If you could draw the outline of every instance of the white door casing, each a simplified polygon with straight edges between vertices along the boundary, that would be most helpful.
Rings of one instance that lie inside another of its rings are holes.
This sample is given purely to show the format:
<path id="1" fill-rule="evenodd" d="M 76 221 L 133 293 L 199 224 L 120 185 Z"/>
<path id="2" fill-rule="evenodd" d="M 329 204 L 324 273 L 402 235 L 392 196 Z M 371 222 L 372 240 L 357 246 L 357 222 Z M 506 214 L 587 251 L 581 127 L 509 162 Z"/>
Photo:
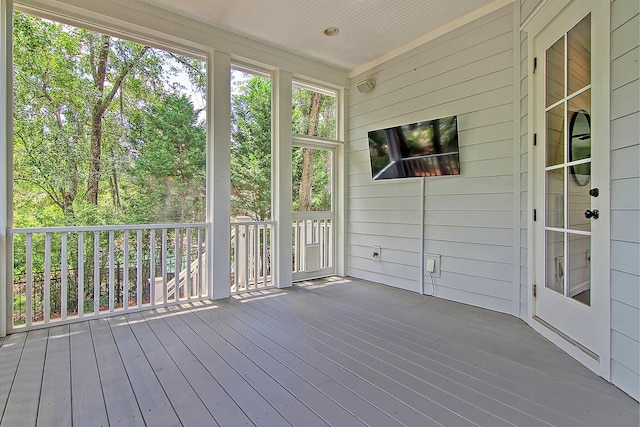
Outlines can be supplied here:
<path id="1" fill-rule="evenodd" d="M 536 137 L 537 145 L 531 148 L 529 163 L 531 173 L 529 179 L 530 208 L 536 210 L 536 221 L 532 216 L 529 225 L 530 252 L 529 261 L 529 282 L 531 289 L 529 304 L 529 322 L 533 327 L 599 375 L 610 378 L 610 231 L 609 204 L 610 177 L 609 52 L 609 3 L 596 0 L 542 2 L 532 17 L 522 28 L 528 32 L 529 58 L 537 62 L 537 69 L 529 72 L 529 134 Z M 590 16 L 591 46 L 591 81 L 575 85 L 570 84 L 573 63 L 568 57 L 569 32 L 581 21 L 584 26 Z M 591 152 L 589 158 L 578 157 L 577 161 L 570 157 L 570 127 L 577 119 L 584 127 L 589 124 L 591 136 Z M 557 52 L 568 72 L 563 72 L 564 80 L 547 78 L 547 71 L 553 73 L 553 52 Z M 580 284 L 591 291 L 589 304 L 585 304 L 571 298 L 582 289 L 574 290 Z M 556 120 L 557 135 L 565 143 L 555 146 L 550 142 L 553 137 L 548 130 Z M 546 93 L 554 91 L 554 81 L 559 84 L 562 93 L 559 99 L 549 99 Z M 586 210 L 597 210 L 600 217 L 587 219 L 582 216 Z M 551 149 L 561 145 L 560 159 L 551 160 Z M 587 192 L 592 188 L 598 188 L 598 197 L 590 197 Z M 583 173 L 590 164 L 590 174 Z"/>

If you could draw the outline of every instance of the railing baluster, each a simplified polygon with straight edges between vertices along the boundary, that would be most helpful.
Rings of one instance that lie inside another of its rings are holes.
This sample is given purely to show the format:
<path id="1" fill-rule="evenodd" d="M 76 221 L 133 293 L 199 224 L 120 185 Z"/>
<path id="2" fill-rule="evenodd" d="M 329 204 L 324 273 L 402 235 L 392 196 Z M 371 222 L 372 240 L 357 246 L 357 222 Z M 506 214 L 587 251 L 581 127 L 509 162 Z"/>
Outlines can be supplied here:
<path id="1" fill-rule="evenodd" d="M 60 263 L 61 273 L 60 306 L 60 318 L 64 321 L 67 317 L 67 284 L 68 252 L 67 247 L 68 233 L 64 232 L 61 235 L 61 261 Z"/>
<path id="2" fill-rule="evenodd" d="M 140 229 L 135 232 L 137 233 L 136 240 L 136 298 L 136 306 L 141 308 L 142 302 L 142 291 L 143 287 L 142 280 L 143 267 L 142 260 L 143 255 L 142 240 L 142 230 Z"/>
<path id="3" fill-rule="evenodd" d="M 254 239 L 253 248 L 253 261 L 254 265 L 253 266 L 254 282 L 256 290 L 259 286 L 259 227 L 257 223 L 251 227 L 254 229 L 253 235 Z"/>
<path id="4" fill-rule="evenodd" d="M 25 296 L 26 300 L 25 321 L 25 326 L 30 326 L 32 323 L 33 314 L 32 316 L 33 296 L 33 251 L 32 234 L 26 234 L 26 283 Z"/>
<path id="5" fill-rule="evenodd" d="M 115 231 L 110 229 L 109 234 L 109 281 L 108 285 L 109 305 L 108 311 L 113 313 L 114 309 L 115 278 Z"/>
<path id="6" fill-rule="evenodd" d="M 244 263 L 243 268 L 244 266 L 245 282 L 245 289 L 249 291 L 250 283 L 250 251 L 249 253 L 250 232 L 249 226 L 247 223 L 245 226 L 245 237 L 243 241 L 244 251 Z"/>
<path id="7" fill-rule="evenodd" d="M 163 303 L 166 304 L 168 299 L 167 278 L 167 229 L 163 227 L 162 232 L 161 251 L 162 257 L 161 261 L 162 269 L 162 282 L 163 286 L 162 289 L 163 293 L 162 297 L 163 299 Z"/>
<path id="8" fill-rule="evenodd" d="M 155 230 L 151 228 L 150 233 L 150 277 L 149 281 L 150 285 L 150 302 L 152 306 L 156 304 L 156 284 L 155 261 Z"/>
<path id="9" fill-rule="evenodd" d="M 185 297 L 190 300 L 192 296 L 192 290 L 191 285 L 192 287 L 191 274 L 191 251 L 192 247 L 191 242 L 191 228 L 187 226 L 186 231 L 186 279 L 184 287 L 185 291 Z"/>
<path id="10" fill-rule="evenodd" d="M 198 275 L 196 289 L 196 294 L 198 297 L 202 296 L 202 288 L 203 266 L 202 257 L 203 253 L 202 252 L 202 238 L 201 234 L 202 230 L 200 226 L 197 229 L 198 259 Z"/>
<path id="11" fill-rule="evenodd" d="M 263 248 L 262 257 L 262 270 L 263 282 L 266 287 L 268 283 L 267 276 L 267 251 L 269 228 L 270 226 L 267 224 L 265 224 L 263 230 L 263 245 L 262 250 Z"/>
<path id="12" fill-rule="evenodd" d="M 122 289 L 123 297 L 123 304 L 122 308 L 127 311 L 129 303 L 129 239 L 129 234 L 128 230 L 124 230 L 123 237 L 123 258 L 124 256 L 123 265 L 123 285 Z"/>
<path id="13" fill-rule="evenodd" d="M 44 323 L 49 323 L 50 319 L 50 286 L 51 264 L 51 233 L 45 233 L 45 265 L 43 291 L 44 296 L 43 311 L 43 318 Z"/>
<path id="14" fill-rule="evenodd" d="M 78 250 L 77 267 L 77 309 L 78 317 L 83 317 L 84 313 L 84 232 L 78 232 L 77 239 Z"/>
<path id="15" fill-rule="evenodd" d="M 174 297 L 174 301 L 179 301 L 180 293 L 180 274 L 182 266 L 181 253 L 181 246 L 180 229 L 176 228 L 174 230 L 174 252 L 175 256 L 174 271 L 174 283 L 173 287 Z"/>
<path id="16" fill-rule="evenodd" d="M 94 304 L 94 315 L 97 315 L 99 313 L 100 303 L 100 290 L 100 259 L 99 261 L 100 251 L 99 243 L 100 239 L 100 232 L 95 230 L 94 235 L 94 292 L 93 296 Z"/>

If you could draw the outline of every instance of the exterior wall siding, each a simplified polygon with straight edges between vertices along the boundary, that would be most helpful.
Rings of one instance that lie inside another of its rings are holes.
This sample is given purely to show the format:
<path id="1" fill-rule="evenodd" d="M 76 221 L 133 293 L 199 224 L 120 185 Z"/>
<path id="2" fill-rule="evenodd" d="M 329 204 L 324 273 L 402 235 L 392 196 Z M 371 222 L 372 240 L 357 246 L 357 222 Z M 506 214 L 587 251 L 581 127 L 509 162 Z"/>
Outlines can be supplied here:
<path id="1" fill-rule="evenodd" d="M 520 143 L 514 143 L 513 111 L 514 93 L 514 51 L 512 6 L 507 6 L 377 67 L 362 75 L 353 77 L 348 104 L 347 166 L 348 182 L 347 255 L 348 275 L 414 291 L 420 291 L 420 256 L 421 216 L 424 215 L 425 253 L 441 255 L 440 270 L 434 279 L 437 296 L 513 314 L 514 232 L 518 232 L 519 224 L 514 224 L 514 156 L 520 156 Z M 373 182 L 370 173 L 367 131 L 440 117 L 458 115 L 461 176 L 429 178 L 425 181 L 424 211 L 422 211 L 420 178 Z M 378 82 L 375 89 L 365 94 L 355 90 L 355 83 L 370 76 Z M 381 246 L 381 262 L 372 261 L 370 254 L 372 245 Z M 425 290 L 431 293 L 431 277 L 425 277 Z"/>
<path id="2" fill-rule="evenodd" d="M 617 0 L 611 3 L 611 216 L 611 333 L 612 357 L 611 376 L 612 382 L 635 398 L 640 399 L 640 209 L 640 99 L 639 52 L 640 48 L 639 5 L 637 1 Z"/>

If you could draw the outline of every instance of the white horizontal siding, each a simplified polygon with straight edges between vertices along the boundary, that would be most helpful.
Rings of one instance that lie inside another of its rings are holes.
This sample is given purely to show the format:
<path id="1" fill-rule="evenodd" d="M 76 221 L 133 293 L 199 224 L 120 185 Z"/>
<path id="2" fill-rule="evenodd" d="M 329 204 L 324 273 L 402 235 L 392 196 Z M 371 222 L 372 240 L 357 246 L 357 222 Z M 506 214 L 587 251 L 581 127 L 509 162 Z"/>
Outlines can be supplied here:
<path id="1" fill-rule="evenodd" d="M 507 6 L 377 67 L 366 74 L 354 78 L 352 84 L 371 75 L 377 82 L 375 89 L 366 93 L 351 92 L 348 102 L 347 157 L 348 193 L 347 234 L 348 275 L 418 292 L 420 283 L 421 179 L 410 179 L 372 182 L 370 170 L 367 131 L 451 115 L 458 115 L 461 176 L 430 178 L 425 181 L 424 219 L 425 252 L 441 255 L 439 277 L 435 278 L 437 296 L 505 312 L 513 312 L 513 278 L 520 275 L 513 271 L 514 211 L 514 156 L 519 156 L 519 141 L 514 145 L 513 109 L 514 97 L 514 51 L 512 6 Z M 371 260 L 372 245 L 381 246 L 381 263 Z M 426 276 L 425 289 L 430 290 L 431 277 Z"/>
<path id="2" fill-rule="evenodd" d="M 616 0 L 611 5 L 611 197 L 611 291 L 612 364 L 611 375 L 612 382 L 635 398 L 640 399 L 640 270 L 638 261 L 640 257 L 640 149 L 639 141 L 640 125 L 640 74 L 638 62 L 640 39 L 638 1 Z"/>

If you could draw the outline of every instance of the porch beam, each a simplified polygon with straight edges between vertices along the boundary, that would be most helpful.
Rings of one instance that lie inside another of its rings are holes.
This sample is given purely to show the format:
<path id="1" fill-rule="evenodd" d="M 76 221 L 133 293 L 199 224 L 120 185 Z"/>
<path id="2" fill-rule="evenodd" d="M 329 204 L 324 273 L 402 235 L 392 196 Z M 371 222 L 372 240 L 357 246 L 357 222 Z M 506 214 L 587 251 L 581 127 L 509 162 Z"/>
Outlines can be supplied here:
<path id="1" fill-rule="evenodd" d="M 275 237 L 274 265 L 275 269 L 275 283 L 278 288 L 290 287 L 292 283 L 292 269 L 291 265 L 292 243 L 291 231 L 292 215 L 292 74 L 282 70 L 275 70 L 273 77 L 273 96 L 272 169 L 272 202 L 274 218 L 277 223 Z"/>
<path id="2" fill-rule="evenodd" d="M 208 254 L 206 258 L 207 270 L 207 282 L 209 289 L 209 296 L 214 299 L 227 298 L 230 294 L 230 123 L 231 119 L 230 82 L 231 58 L 229 54 L 218 51 L 211 51 L 209 55 L 208 86 L 207 135 L 207 222 L 212 224 L 211 230 L 208 237 L 207 248 Z"/>

